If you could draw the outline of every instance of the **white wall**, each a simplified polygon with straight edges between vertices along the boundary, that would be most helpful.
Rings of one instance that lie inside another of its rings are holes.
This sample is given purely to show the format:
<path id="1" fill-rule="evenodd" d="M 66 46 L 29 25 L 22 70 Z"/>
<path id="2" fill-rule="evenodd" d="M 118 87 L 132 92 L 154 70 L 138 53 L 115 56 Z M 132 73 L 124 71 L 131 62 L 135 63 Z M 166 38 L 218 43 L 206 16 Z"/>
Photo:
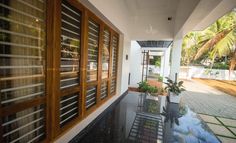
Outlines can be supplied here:
<path id="1" fill-rule="evenodd" d="M 206 69 L 203 67 L 191 66 L 187 67 L 183 66 L 180 70 L 180 78 L 186 79 L 197 78 L 215 79 L 222 80 L 236 80 L 236 71 L 232 71 L 229 75 L 229 70 L 213 69 Z M 217 73 L 219 74 L 216 74 Z"/>
<path id="2" fill-rule="evenodd" d="M 123 52 L 124 53 L 120 54 L 119 58 L 122 58 L 122 65 L 121 70 L 122 68 L 121 76 L 122 74 L 121 79 L 121 93 L 125 92 L 128 88 L 128 82 L 130 70 L 130 57 L 131 41 L 126 37 L 125 36 L 123 41 L 124 42 L 120 41 L 120 44 L 123 44 Z M 128 55 L 128 60 L 126 60 L 126 55 Z"/>
<path id="3" fill-rule="evenodd" d="M 130 64 L 130 83 L 131 87 L 133 85 L 137 85 L 137 83 L 141 81 L 142 77 L 142 70 L 141 65 L 142 57 L 141 59 L 142 55 L 142 50 L 139 44 L 135 41 L 131 41 L 131 47 Z"/>
<path id="4" fill-rule="evenodd" d="M 85 4 L 89 2 L 88 1 L 101 12 L 103 16 L 104 16 L 109 20 L 108 22 L 112 23 L 118 30 L 122 32 L 125 36 L 129 37 L 130 34 L 129 30 L 130 14 L 128 10 L 124 1 L 120 0 L 79 0 L 80 2 Z M 99 15 L 97 11 L 95 14 L 98 15 Z"/>

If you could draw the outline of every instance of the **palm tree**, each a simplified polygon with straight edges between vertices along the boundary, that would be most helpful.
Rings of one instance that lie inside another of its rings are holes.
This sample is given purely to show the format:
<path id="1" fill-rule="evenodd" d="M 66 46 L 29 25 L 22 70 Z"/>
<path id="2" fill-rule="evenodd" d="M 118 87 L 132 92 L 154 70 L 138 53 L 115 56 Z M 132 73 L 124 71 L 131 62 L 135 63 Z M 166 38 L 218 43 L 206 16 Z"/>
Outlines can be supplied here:
<path id="1" fill-rule="evenodd" d="M 197 49 L 197 52 L 193 60 L 197 60 L 201 58 L 204 54 L 208 54 L 208 58 L 212 60 L 212 63 L 214 63 L 215 58 L 218 57 L 226 56 L 230 57 L 231 61 L 230 62 L 230 70 L 234 70 L 234 69 L 236 65 L 236 50 L 235 46 L 236 40 L 236 12 L 234 9 L 232 12 L 226 15 L 218 20 L 212 25 L 202 32 L 203 35 L 200 41 L 198 42 L 200 46 L 201 47 Z M 199 43 L 203 43 L 202 45 Z"/>

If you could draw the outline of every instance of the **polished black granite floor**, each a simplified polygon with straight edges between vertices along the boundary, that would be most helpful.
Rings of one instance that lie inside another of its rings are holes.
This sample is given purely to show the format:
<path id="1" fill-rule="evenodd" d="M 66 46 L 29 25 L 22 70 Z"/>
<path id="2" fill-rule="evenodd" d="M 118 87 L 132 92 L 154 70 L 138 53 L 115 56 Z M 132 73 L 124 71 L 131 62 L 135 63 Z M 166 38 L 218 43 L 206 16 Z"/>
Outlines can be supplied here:
<path id="1" fill-rule="evenodd" d="M 211 131 L 201 119 L 195 113 L 185 106 L 180 106 L 177 104 L 168 104 L 167 108 L 166 108 L 169 120 L 163 124 L 162 119 L 160 112 L 159 102 L 157 100 L 148 98 L 145 94 L 131 92 L 119 101 L 111 106 L 100 116 L 86 128 L 73 139 L 70 141 L 73 143 L 140 143 L 154 143 L 165 142 L 170 143 L 174 142 L 193 143 L 197 142 L 204 143 L 219 143 L 218 139 L 215 137 Z M 179 125 L 176 125 L 175 121 L 178 121 Z"/>

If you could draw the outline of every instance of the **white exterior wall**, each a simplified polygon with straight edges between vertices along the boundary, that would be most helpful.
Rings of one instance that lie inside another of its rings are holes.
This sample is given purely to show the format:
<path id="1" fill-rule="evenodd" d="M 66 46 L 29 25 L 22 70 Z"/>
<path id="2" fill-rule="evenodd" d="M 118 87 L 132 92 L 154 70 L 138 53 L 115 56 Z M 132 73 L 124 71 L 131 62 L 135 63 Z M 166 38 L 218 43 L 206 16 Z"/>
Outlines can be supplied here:
<path id="1" fill-rule="evenodd" d="M 142 51 L 140 45 L 135 41 L 131 41 L 131 47 L 130 64 L 130 84 L 131 86 L 135 85 L 142 80 L 142 68 L 141 64 L 142 60 Z"/>
<path id="2" fill-rule="evenodd" d="M 236 71 L 231 71 L 233 72 L 229 73 L 229 70 L 213 69 L 207 69 L 203 67 L 191 66 L 187 67 L 183 66 L 182 68 L 181 66 L 179 77 L 185 79 L 198 78 L 214 79 L 223 80 L 236 80 Z"/>
<path id="3" fill-rule="evenodd" d="M 125 92 L 128 88 L 128 82 L 130 70 L 130 61 L 129 56 L 130 58 L 131 41 L 125 37 L 124 39 L 123 46 L 123 52 L 124 53 L 120 54 L 119 58 L 122 58 L 122 66 L 120 68 L 122 69 L 121 76 L 121 94 Z M 128 60 L 126 60 L 126 55 L 128 55 Z M 121 42 L 120 44 L 122 44 Z"/>

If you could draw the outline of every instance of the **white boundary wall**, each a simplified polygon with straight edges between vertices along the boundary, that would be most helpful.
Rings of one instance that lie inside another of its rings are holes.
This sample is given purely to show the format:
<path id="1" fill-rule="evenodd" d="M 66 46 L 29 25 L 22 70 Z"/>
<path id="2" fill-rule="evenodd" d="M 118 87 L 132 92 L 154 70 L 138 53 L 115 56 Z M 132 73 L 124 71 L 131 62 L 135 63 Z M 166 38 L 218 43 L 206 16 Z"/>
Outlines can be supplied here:
<path id="1" fill-rule="evenodd" d="M 197 78 L 215 79 L 222 80 L 236 80 L 236 70 L 234 71 L 232 71 L 229 75 L 229 70 L 213 69 L 207 69 L 203 67 L 191 66 L 187 67 L 185 66 L 181 66 L 180 71 L 180 75 L 179 73 L 180 78 L 186 79 Z"/>

